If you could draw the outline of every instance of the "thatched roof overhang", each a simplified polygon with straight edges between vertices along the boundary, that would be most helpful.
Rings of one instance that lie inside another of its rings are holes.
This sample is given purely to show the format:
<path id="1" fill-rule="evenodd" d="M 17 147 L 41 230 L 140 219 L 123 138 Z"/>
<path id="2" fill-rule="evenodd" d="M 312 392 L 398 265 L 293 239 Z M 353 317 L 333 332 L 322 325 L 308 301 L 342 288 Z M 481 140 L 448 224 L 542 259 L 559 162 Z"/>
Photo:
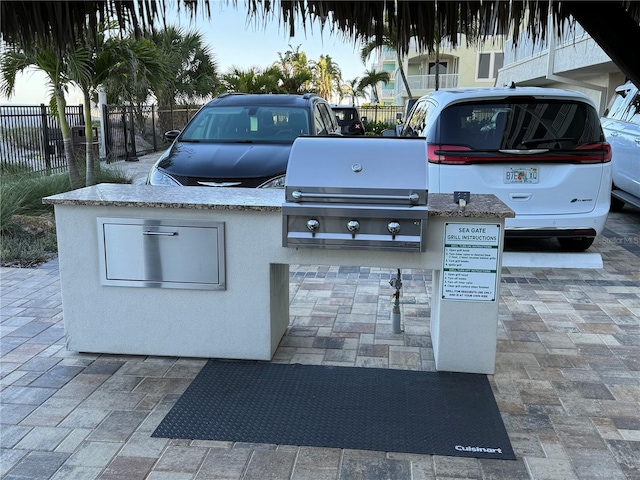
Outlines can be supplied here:
<path id="1" fill-rule="evenodd" d="M 548 34 L 560 35 L 565 24 L 575 18 L 615 62 L 627 76 L 640 85 L 640 60 L 634 52 L 640 38 L 640 2 L 625 0 L 597 1 L 515 0 L 469 1 L 431 0 L 316 1 L 311 0 L 226 0 L 238 8 L 245 8 L 249 17 L 260 19 L 264 22 L 276 21 L 293 33 L 299 23 L 306 29 L 310 22 L 319 21 L 330 31 L 353 41 L 372 39 L 382 44 L 382 31 L 386 20 L 398 33 L 397 43 L 400 53 L 407 53 L 413 38 L 419 50 L 430 52 L 439 41 L 445 40 L 455 45 L 459 42 L 459 33 L 471 38 L 499 32 L 505 33 L 516 42 L 521 31 L 526 30 L 531 37 L 544 39 Z M 113 0 L 60 2 L 56 1 L 24 1 L 2 0 L 0 4 L 0 29 L 2 40 L 11 43 L 27 43 L 45 38 L 51 39 L 62 49 L 71 48 L 77 36 L 96 32 L 96 22 L 106 18 L 117 19 L 122 28 L 130 27 L 139 32 L 152 26 L 154 21 L 163 19 L 168 6 L 167 0 Z M 176 0 L 178 6 L 185 9 L 192 15 L 211 15 L 209 0 Z M 553 18 L 554 32 L 547 32 L 549 14 Z"/>

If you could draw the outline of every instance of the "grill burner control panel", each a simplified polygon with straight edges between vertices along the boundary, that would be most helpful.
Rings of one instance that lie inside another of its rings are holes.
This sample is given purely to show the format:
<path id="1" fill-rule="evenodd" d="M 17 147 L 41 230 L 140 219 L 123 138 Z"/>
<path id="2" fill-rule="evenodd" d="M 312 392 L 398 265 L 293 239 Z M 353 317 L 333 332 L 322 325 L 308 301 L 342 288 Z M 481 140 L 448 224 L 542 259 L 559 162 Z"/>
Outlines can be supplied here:
<path id="1" fill-rule="evenodd" d="M 426 247 L 425 240 L 426 236 L 427 214 L 426 207 L 396 208 L 374 206 L 352 206 L 306 205 L 283 205 L 283 247 L 299 247 L 404 251 L 424 252 Z"/>
<path id="2" fill-rule="evenodd" d="M 400 223 L 395 221 L 390 221 L 387 225 L 387 230 L 394 236 L 400 233 L 401 227 Z M 357 220 L 349 220 L 346 225 L 347 230 L 354 235 L 359 231 L 360 227 L 360 222 Z M 320 224 L 319 220 L 312 218 L 307 221 L 307 227 L 313 234 L 320 228 Z"/>

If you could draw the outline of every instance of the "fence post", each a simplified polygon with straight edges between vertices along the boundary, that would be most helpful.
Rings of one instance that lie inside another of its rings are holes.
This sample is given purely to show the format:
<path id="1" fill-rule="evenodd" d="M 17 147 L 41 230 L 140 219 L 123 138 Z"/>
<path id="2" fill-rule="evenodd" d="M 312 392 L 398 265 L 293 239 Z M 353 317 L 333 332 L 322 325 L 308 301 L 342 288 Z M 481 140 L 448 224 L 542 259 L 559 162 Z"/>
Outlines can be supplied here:
<path id="1" fill-rule="evenodd" d="M 133 106 L 129 107 L 130 131 L 131 147 L 131 151 L 133 159 L 129 161 L 138 161 L 137 156 L 136 145 L 135 124 L 134 111 Z"/>
<path id="2" fill-rule="evenodd" d="M 112 144 L 111 135 L 111 128 L 110 121 L 109 108 L 106 102 L 101 105 L 101 114 L 104 119 L 103 127 L 104 129 L 104 141 L 105 155 L 107 163 L 111 163 Z"/>
<path id="3" fill-rule="evenodd" d="M 125 153 L 125 161 L 129 161 L 128 134 L 127 121 L 126 112 L 126 108 L 123 106 L 121 110 L 121 119 L 123 134 L 123 141 Z"/>
<path id="4" fill-rule="evenodd" d="M 51 153 L 50 138 L 50 134 L 48 125 L 47 112 L 47 108 L 43 103 L 40 106 L 41 119 L 43 144 L 43 148 L 45 163 L 45 167 L 47 175 L 51 175 L 51 161 L 50 157 Z"/>
<path id="5" fill-rule="evenodd" d="M 100 116 L 100 125 L 99 148 L 99 155 L 101 159 L 105 159 L 107 155 L 106 138 L 107 120 L 106 111 L 107 100 L 106 93 L 102 89 L 98 91 L 98 108 Z"/>
<path id="6" fill-rule="evenodd" d="M 152 132 L 153 144 L 154 152 L 157 152 L 158 148 L 157 147 L 157 137 L 156 133 L 155 116 L 155 105 L 151 104 L 151 114 L 152 128 Z"/>

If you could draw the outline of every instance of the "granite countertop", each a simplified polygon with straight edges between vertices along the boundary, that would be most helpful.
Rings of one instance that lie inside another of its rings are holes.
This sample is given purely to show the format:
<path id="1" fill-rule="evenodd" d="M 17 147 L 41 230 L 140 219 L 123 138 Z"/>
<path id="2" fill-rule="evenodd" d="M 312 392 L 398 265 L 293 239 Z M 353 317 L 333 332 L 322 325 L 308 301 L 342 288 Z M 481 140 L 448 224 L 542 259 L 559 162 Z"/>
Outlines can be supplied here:
<path id="1" fill-rule="evenodd" d="M 481 218 L 479 217 L 506 218 L 514 218 L 516 213 L 500 200 L 494 194 L 470 194 L 470 200 L 463 210 L 453 200 L 453 193 L 448 193 L 444 194 L 428 194 L 428 204 L 429 216 L 458 217 Z"/>
<path id="2" fill-rule="evenodd" d="M 163 187 L 147 185 L 115 184 L 101 184 L 43 198 L 43 203 L 58 205 L 115 206 L 124 207 L 198 209 L 221 210 L 242 210 L 279 211 L 284 200 L 284 190 L 276 189 L 228 188 L 196 187 Z"/>
<path id="3" fill-rule="evenodd" d="M 190 187 L 186 188 L 123 184 L 99 184 L 43 198 L 44 204 L 160 208 L 198 209 L 221 210 L 251 210 L 279 212 L 285 200 L 283 189 L 274 189 Z M 482 217 L 503 218 L 512 218 L 516 214 L 494 195 L 472 194 L 469 202 L 463 211 L 453 200 L 453 194 L 428 194 L 428 216 L 459 217 L 478 218 Z"/>

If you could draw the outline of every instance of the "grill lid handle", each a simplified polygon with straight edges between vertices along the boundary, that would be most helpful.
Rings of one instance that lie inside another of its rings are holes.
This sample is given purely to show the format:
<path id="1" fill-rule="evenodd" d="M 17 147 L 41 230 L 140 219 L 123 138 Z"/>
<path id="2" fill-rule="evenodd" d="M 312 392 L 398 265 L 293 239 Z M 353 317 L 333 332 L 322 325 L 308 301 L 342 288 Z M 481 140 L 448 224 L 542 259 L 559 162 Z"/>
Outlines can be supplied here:
<path id="1" fill-rule="evenodd" d="M 408 200 L 413 203 L 419 202 L 420 197 L 418 193 L 412 193 L 408 196 L 388 195 L 349 194 L 337 194 L 315 193 L 303 193 L 302 191 L 296 190 L 291 193 L 294 200 L 300 200 L 304 198 L 327 199 L 352 199 L 375 200 Z"/>

